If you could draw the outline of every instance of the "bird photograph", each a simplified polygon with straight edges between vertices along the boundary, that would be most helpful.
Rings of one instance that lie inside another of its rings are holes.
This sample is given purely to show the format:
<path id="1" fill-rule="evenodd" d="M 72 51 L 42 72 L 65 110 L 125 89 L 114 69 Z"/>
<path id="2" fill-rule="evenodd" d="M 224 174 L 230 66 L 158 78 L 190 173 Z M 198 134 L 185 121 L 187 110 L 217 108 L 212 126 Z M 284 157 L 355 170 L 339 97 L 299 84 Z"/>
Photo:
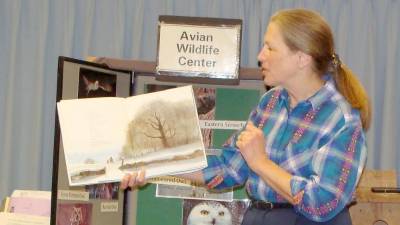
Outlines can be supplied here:
<path id="1" fill-rule="evenodd" d="M 116 97 L 116 74 L 110 74 L 84 68 L 80 68 L 79 83 L 79 87 L 78 98 L 104 97 Z"/>

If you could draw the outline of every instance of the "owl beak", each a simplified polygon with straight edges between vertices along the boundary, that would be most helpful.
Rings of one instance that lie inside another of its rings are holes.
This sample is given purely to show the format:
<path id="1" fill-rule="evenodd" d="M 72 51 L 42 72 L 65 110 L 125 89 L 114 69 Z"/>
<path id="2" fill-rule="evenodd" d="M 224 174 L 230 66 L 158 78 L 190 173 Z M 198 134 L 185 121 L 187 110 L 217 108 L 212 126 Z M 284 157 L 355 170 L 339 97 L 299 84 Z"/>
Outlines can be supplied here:
<path id="1" fill-rule="evenodd" d="M 215 217 L 214 219 L 213 217 L 212 222 L 212 223 L 210 224 L 215 225 L 216 221 Z"/>

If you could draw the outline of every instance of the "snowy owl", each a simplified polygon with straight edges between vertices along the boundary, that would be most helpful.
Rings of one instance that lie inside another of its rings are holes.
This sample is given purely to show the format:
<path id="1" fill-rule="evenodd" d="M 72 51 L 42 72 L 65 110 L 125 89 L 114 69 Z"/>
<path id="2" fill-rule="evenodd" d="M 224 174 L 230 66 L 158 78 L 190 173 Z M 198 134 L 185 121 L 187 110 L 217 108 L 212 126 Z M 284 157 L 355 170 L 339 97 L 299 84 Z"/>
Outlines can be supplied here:
<path id="1" fill-rule="evenodd" d="M 188 220 L 187 225 L 231 225 L 232 223 L 232 216 L 228 208 L 227 208 L 223 205 L 217 202 L 203 202 L 198 204 L 193 208 L 192 209 L 188 217 Z"/>

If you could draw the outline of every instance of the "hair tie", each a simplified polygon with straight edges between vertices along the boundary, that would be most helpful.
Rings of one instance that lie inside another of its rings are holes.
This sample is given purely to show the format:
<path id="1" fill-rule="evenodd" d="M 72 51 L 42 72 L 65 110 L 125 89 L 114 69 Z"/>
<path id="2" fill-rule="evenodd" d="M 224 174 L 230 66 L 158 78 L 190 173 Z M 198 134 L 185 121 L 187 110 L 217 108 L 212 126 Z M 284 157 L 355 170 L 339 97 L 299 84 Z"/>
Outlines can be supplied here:
<path id="1" fill-rule="evenodd" d="M 331 58 L 333 66 L 337 69 L 342 65 L 340 64 L 342 64 L 338 54 L 334 53 L 332 55 L 332 60 Z"/>

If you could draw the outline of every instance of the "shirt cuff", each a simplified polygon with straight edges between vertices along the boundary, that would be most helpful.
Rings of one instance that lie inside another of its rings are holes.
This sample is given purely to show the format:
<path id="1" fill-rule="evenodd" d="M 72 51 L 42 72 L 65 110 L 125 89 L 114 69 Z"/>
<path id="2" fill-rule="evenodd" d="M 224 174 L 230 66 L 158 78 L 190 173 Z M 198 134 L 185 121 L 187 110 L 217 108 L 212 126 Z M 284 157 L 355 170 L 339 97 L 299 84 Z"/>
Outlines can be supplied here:
<path id="1" fill-rule="evenodd" d="M 298 176 L 292 176 L 291 181 L 290 179 L 290 184 L 291 192 L 292 196 L 293 196 L 297 195 L 300 191 L 304 190 L 307 183 L 306 179 L 302 177 Z"/>
<path id="2" fill-rule="evenodd" d="M 207 160 L 208 166 L 202 170 L 205 183 L 209 188 L 214 188 L 219 185 L 218 184 L 222 183 L 223 179 L 223 172 L 221 167 L 220 169 L 220 164 L 221 164 L 216 156 L 207 156 Z"/>

